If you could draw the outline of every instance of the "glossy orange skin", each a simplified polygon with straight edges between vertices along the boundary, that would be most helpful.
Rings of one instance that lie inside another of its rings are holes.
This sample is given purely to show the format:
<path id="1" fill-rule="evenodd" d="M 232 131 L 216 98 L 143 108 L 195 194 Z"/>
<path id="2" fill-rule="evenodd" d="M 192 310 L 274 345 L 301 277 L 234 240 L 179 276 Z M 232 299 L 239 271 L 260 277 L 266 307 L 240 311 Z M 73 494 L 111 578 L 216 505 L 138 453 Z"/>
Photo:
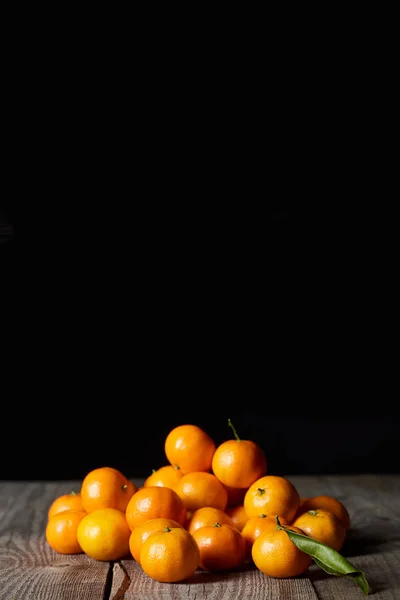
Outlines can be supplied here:
<path id="1" fill-rule="evenodd" d="M 167 527 L 171 528 L 169 529 L 182 527 L 179 523 L 171 519 L 160 517 L 162 518 L 157 518 L 151 519 L 134 528 L 130 536 L 129 543 L 130 551 L 134 559 L 140 564 L 140 551 L 143 544 L 150 535 L 156 531 L 162 531 Z"/>
<path id="2" fill-rule="evenodd" d="M 251 440 L 240 440 L 232 439 L 224 442 L 217 447 L 212 460 L 212 471 L 223 484 L 230 487 L 239 488 L 247 488 L 259 478 L 267 473 L 267 460 L 264 452 L 260 446 Z"/>
<path id="3" fill-rule="evenodd" d="M 344 504 L 336 498 L 329 495 L 319 495 L 314 497 L 305 499 L 301 504 L 298 514 L 312 510 L 316 510 L 321 509 L 326 510 L 334 514 L 342 523 L 347 533 L 350 528 L 350 516 L 348 511 Z"/>
<path id="4" fill-rule="evenodd" d="M 338 551 L 342 548 L 346 535 L 346 531 L 344 526 L 334 514 L 321 509 L 304 512 L 294 520 L 293 525 L 303 530 L 305 534 L 333 548 Z"/>
<path id="5" fill-rule="evenodd" d="M 212 507 L 203 507 L 198 509 L 193 512 L 190 518 L 187 522 L 185 527 L 192 535 L 195 530 L 203 526 L 208 525 L 215 525 L 215 523 L 226 524 L 233 526 L 235 526 L 230 516 L 224 511 L 220 509 Z"/>
<path id="6" fill-rule="evenodd" d="M 53 515 L 47 522 L 45 533 L 46 540 L 53 550 L 61 554 L 79 554 L 83 552 L 77 534 L 78 527 L 81 521 L 87 513 L 83 510 L 64 510 Z"/>
<path id="7" fill-rule="evenodd" d="M 239 504 L 239 505 L 231 507 L 227 507 L 225 511 L 231 518 L 234 526 L 240 531 L 242 531 L 244 527 L 248 520 L 248 517 L 243 504 Z"/>
<path id="8" fill-rule="evenodd" d="M 48 519 L 49 519 L 56 514 L 68 510 L 84 510 L 83 504 L 80 492 L 76 493 L 70 493 L 62 494 L 55 499 L 50 506 L 48 512 Z"/>
<path id="9" fill-rule="evenodd" d="M 143 570 L 148 576 L 157 581 L 162 582 L 179 582 L 189 579 L 195 572 L 198 568 L 200 559 L 200 553 L 198 547 L 190 533 L 183 528 L 167 528 L 167 531 L 163 530 L 154 532 L 144 541 L 140 551 L 140 563 Z"/>
<path id="10" fill-rule="evenodd" d="M 156 470 L 148 476 L 145 480 L 143 486 L 145 487 L 160 486 L 173 488 L 184 474 L 182 472 L 178 466 L 169 465 L 165 465 Z"/>
<path id="11" fill-rule="evenodd" d="M 187 518 L 187 510 L 183 501 L 175 491 L 170 488 L 161 486 L 151 486 L 138 490 L 131 498 L 125 511 L 128 524 L 131 530 L 150 519 L 163 517 L 177 521 L 180 525 L 184 526 Z"/>
<path id="12" fill-rule="evenodd" d="M 193 511 L 206 506 L 218 508 L 224 511 L 227 505 L 228 494 L 226 489 L 222 483 L 218 480 L 214 474 L 200 471 L 185 474 L 185 475 L 179 480 L 174 489 L 182 499 L 188 511 Z"/>
<path id="13" fill-rule="evenodd" d="M 246 512 L 249 517 L 256 516 L 263 514 L 275 516 L 276 515 L 282 516 L 289 524 L 293 520 L 297 513 L 298 508 L 300 504 L 300 497 L 296 488 L 288 479 L 280 476 L 266 475 L 253 483 L 247 490 L 244 500 L 244 505 Z"/>
<path id="14" fill-rule="evenodd" d="M 131 497 L 136 490 L 135 484 L 126 478 L 125 475 L 115 468 L 105 466 L 90 471 L 83 479 L 80 492 L 84 509 L 89 513 L 100 508 L 114 508 L 124 512 Z"/>
<path id="15" fill-rule="evenodd" d="M 247 559 L 251 558 L 252 546 L 261 533 L 274 531 L 278 528 L 275 516 L 268 516 L 261 514 L 261 515 L 249 518 L 242 530 L 242 534 L 246 541 L 246 555 Z M 281 516 L 279 519 L 281 525 L 286 526 L 290 524 Z"/>
<path id="16" fill-rule="evenodd" d="M 103 561 L 114 561 L 129 556 L 130 552 L 129 545 L 129 540 L 131 532 L 127 523 L 124 512 L 114 508 L 103 508 L 92 511 L 82 518 L 78 526 L 77 534 L 78 540 L 85 554 L 96 560 Z"/>
<path id="17" fill-rule="evenodd" d="M 178 465 L 183 474 L 195 471 L 210 471 L 213 457 L 216 447 L 214 440 L 199 426 L 190 424 L 183 424 L 172 429 L 168 434 L 165 440 L 164 446 L 165 454 L 170 465 Z"/>
<path id="18" fill-rule="evenodd" d="M 199 528 L 194 531 L 193 536 L 200 550 L 200 568 L 206 571 L 212 572 L 219 571 L 228 571 L 240 568 L 244 564 L 246 553 L 246 546 L 245 541 L 241 533 L 236 528 L 229 525 L 223 524 L 224 525 L 204 526 Z"/>
<path id="19" fill-rule="evenodd" d="M 289 578 L 298 576 L 306 572 L 312 563 L 312 558 L 307 554 L 299 550 L 295 544 L 290 539 L 287 533 L 282 530 L 275 529 L 260 534 L 255 540 L 252 547 L 252 559 L 256 567 L 262 572 L 270 577 L 279 578 Z M 291 525 L 287 528 L 297 533 L 305 535 L 304 532 L 298 528 Z"/>

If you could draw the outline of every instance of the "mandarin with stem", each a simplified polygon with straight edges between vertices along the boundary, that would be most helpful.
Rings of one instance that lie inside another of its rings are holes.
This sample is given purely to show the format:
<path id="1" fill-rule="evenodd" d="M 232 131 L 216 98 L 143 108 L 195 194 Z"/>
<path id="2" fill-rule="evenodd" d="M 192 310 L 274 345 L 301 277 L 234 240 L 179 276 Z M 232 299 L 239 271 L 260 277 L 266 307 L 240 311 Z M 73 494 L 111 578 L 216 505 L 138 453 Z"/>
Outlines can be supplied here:
<path id="1" fill-rule="evenodd" d="M 230 419 L 227 421 L 233 431 L 235 439 L 226 440 L 217 447 L 214 453 L 212 461 L 212 471 L 215 475 L 225 486 L 242 489 L 247 488 L 255 481 L 266 474 L 267 468 L 267 461 L 265 453 L 259 444 L 252 440 L 244 440 L 240 439 Z"/>
<path id="2" fill-rule="evenodd" d="M 235 527 L 225 524 L 216 523 L 210 526 L 203 526 L 195 530 L 192 534 L 200 550 L 200 568 L 206 571 L 212 572 L 219 571 L 228 571 L 240 568 L 244 564 L 246 553 L 246 546 L 245 541 L 241 533 Z"/>
<path id="3" fill-rule="evenodd" d="M 140 564 L 143 570 L 148 576 L 157 581 L 171 583 L 180 582 L 189 579 L 199 567 L 200 557 L 199 549 L 193 537 L 188 531 L 181 527 L 175 528 L 166 527 L 164 530 L 151 533 L 143 543 L 140 552 Z"/>

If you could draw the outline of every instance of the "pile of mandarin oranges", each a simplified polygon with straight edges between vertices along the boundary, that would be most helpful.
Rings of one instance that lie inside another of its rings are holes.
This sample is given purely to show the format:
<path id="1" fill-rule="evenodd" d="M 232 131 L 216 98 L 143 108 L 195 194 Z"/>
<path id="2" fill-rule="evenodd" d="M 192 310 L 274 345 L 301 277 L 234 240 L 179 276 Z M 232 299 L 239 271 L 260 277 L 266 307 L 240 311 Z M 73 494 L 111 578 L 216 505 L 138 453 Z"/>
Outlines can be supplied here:
<path id="1" fill-rule="evenodd" d="M 98 561 L 136 560 L 148 577 L 161 582 L 178 582 L 189 579 L 198 569 L 209 572 L 237 570 L 252 565 L 267 576 L 280 578 L 295 577 L 304 573 L 311 566 L 312 558 L 296 546 L 285 532 L 285 528 L 311 537 L 338 551 L 342 548 L 350 525 L 349 512 L 342 502 L 330 495 L 302 498 L 289 478 L 267 473 L 267 458 L 261 446 L 253 440 L 240 439 L 233 424 L 228 420 L 231 431 L 230 438 L 218 445 L 203 428 L 193 424 L 183 424 L 175 427 L 167 435 L 164 442 L 166 464 L 153 471 L 139 488 L 119 470 L 110 466 L 101 466 L 88 472 L 82 481 L 79 491 L 64 494 L 55 498 L 49 508 L 45 535 L 47 542 L 54 551 L 63 554 L 84 554 Z"/>

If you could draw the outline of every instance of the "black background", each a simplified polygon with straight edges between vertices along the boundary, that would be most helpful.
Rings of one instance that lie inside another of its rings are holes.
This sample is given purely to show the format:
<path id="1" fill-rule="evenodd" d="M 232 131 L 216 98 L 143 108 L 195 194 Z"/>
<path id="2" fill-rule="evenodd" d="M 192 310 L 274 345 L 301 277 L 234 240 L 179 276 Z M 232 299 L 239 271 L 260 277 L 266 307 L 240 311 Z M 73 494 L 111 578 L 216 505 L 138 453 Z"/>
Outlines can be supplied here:
<path id="1" fill-rule="evenodd" d="M 201 425 L 219 442 L 232 436 L 226 420 L 231 417 L 241 436 L 259 441 L 267 454 L 270 473 L 398 472 L 399 428 L 395 322 L 393 310 L 394 287 L 390 216 L 366 211 L 337 211 L 327 202 L 323 210 L 286 202 L 223 205 L 193 202 L 189 208 L 166 200 L 159 204 L 148 201 L 145 209 L 118 202 L 103 202 L 95 207 L 64 203 L 42 206 L 38 203 L 4 205 L 16 235 L 1 248 L 2 334 L 1 406 L 2 425 L 0 478 L 81 478 L 89 469 L 108 463 L 133 476 L 143 477 L 166 462 L 162 444 L 171 427 L 188 421 Z"/>

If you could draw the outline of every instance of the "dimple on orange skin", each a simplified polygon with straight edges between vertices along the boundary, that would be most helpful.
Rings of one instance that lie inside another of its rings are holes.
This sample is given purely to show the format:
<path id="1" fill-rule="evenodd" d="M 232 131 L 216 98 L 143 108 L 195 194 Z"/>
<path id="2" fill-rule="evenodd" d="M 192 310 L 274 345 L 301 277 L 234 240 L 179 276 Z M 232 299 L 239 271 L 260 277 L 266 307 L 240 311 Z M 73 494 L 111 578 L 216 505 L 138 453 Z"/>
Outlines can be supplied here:
<path id="1" fill-rule="evenodd" d="M 299 550 L 295 544 L 290 539 L 287 533 L 283 530 L 276 529 L 273 531 L 267 531 L 259 535 L 255 540 L 252 547 L 252 559 L 256 567 L 262 572 L 270 577 L 281 578 L 289 578 L 298 576 L 304 573 L 308 569 L 312 562 L 312 558 L 307 554 Z M 297 533 L 304 535 L 304 532 L 298 528 L 291 525 L 287 528 Z"/>
<path id="2" fill-rule="evenodd" d="M 291 523 L 297 513 L 298 508 L 300 504 L 300 497 L 298 492 L 294 485 L 287 479 L 280 476 L 266 475 L 253 483 L 247 490 L 244 500 L 244 505 L 246 512 L 249 517 L 257 516 L 261 514 L 282 516 L 287 522 Z"/>
<path id="3" fill-rule="evenodd" d="M 100 467 L 89 472 L 83 479 L 80 492 L 84 509 L 88 512 L 102 508 L 115 508 L 124 512 L 131 497 L 137 488 L 134 483 L 127 479 L 123 473 L 112 467 Z"/>
<path id="4" fill-rule="evenodd" d="M 164 444 L 165 454 L 170 465 L 178 465 L 183 474 L 195 471 L 202 471 L 209 472 L 211 469 L 212 460 L 216 447 L 214 440 L 199 426 L 190 424 L 186 424 L 175 427 L 171 430 L 166 437 Z"/>
<path id="5" fill-rule="evenodd" d="M 236 569 L 240 567 L 244 564 L 246 553 L 246 546 L 245 541 L 241 533 L 236 528 L 229 525 L 216 523 L 214 526 L 204 526 L 199 528 L 194 531 L 193 536 L 200 550 L 200 568 L 206 571 L 212 572 L 221 571 L 228 571 Z"/>
<path id="6" fill-rule="evenodd" d="M 171 528 L 167 527 L 165 530 L 153 532 L 144 542 L 140 550 L 140 563 L 143 570 L 148 576 L 157 581 L 174 583 L 189 579 L 195 572 L 199 566 L 200 558 L 200 554 L 199 549 L 192 535 L 183 528 Z"/>

